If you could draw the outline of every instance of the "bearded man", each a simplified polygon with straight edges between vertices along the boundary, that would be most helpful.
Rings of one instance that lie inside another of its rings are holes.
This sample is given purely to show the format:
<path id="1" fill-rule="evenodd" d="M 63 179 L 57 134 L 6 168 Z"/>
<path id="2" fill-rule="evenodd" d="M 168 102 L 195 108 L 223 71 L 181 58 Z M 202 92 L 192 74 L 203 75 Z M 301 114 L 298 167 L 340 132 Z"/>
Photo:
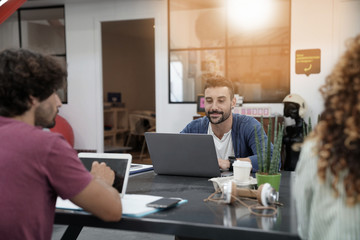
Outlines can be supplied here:
<path id="1" fill-rule="evenodd" d="M 214 140 L 219 166 L 223 170 L 232 170 L 232 165 L 235 160 L 247 161 L 252 164 L 252 171 L 255 172 L 258 170 L 258 164 L 256 150 L 255 134 L 258 134 L 260 140 L 263 128 L 259 122 L 254 117 L 231 113 L 236 103 L 236 99 L 234 96 L 234 90 L 232 82 L 221 76 L 211 76 L 206 81 L 204 89 L 205 103 L 205 108 L 206 116 L 192 121 L 180 133 L 191 133 L 208 134 L 212 135 Z M 264 131 L 265 142 L 267 142 L 267 136 Z M 257 132 L 254 130 L 256 125 Z"/>
<path id="2" fill-rule="evenodd" d="M 58 196 L 64 199 L 68 199 L 85 210 L 105 221 L 119 221 L 122 216 L 122 206 L 119 192 L 112 186 L 115 176 L 114 172 L 106 164 L 94 162 L 89 173 L 78 157 L 76 152 L 60 134 L 42 130 L 42 128 L 50 128 L 55 125 L 55 118 L 62 104 L 57 92 L 63 85 L 67 72 L 55 58 L 23 49 L 10 49 L 0 52 L 0 186 L 0 239 L 25 240 L 33 239 L 42 240 L 51 240 L 55 209 L 55 204 Z"/>

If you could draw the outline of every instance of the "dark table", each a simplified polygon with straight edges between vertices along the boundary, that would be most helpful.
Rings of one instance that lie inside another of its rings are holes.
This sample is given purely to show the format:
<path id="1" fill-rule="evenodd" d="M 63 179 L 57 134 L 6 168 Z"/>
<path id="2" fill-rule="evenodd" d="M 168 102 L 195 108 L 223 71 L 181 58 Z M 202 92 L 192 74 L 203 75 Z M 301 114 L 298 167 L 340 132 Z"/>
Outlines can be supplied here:
<path id="1" fill-rule="evenodd" d="M 188 200 L 188 202 L 175 208 L 161 211 L 141 218 L 123 217 L 121 221 L 113 223 L 105 222 L 90 214 L 60 210 L 56 210 L 55 220 L 55 224 L 69 225 L 69 226 L 62 239 L 75 239 L 80 232 L 83 226 L 113 229 L 160 233 L 188 237 L 204 239 L 262 239 L 299 239 L 297 232 L 296 214 L 290 191 L 291 185 L 291 172 L 282 172 L 279 201 L 284 205 L 278 208 L 278 214 L 274 217 L 261 217 L 249 214 L 247 208 L 238 204 L 234 205 L 226 205 L 202 201 L 215 191 L 212 183 L 205 178 L 173 176 L 157 175 L 152 171 L 129 177 L 127 194 L 144 194 L 168 197 L 180 197 Z"/>

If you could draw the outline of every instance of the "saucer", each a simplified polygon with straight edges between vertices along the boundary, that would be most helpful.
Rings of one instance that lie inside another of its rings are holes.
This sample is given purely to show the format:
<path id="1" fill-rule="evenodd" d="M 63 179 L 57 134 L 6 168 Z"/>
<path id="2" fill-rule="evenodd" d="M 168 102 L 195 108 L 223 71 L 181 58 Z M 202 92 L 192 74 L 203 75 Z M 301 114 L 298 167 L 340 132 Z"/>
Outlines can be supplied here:
<path id="1" fill-rule="evenodd" d="M 257 183 L 257 179 L 250 176 L 248 180 L 246 181 L 241 182 L 237 180 L 234 179 L 234 183 L 235 182 L 237 186 L 243 186 L 256 185 Z"/>

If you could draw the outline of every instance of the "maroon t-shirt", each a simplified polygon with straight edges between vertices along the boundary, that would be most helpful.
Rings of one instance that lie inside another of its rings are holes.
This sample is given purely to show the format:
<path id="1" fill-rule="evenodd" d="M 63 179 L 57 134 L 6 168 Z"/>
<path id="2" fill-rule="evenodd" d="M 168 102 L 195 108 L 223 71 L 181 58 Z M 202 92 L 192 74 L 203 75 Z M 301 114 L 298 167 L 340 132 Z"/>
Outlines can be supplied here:
<path id="1" fill-rule="evenodd" d="M 44 131 L 41 129 L 10 118 L 5 118 L 0 116 L 0 239 L 35 239 L 33 240 L 51 239 L 52 229 L 54 219 L 55 205 L 57 196 L 67 199 L 73 197 L 83 190 L 90 182 L 92 178 L 91 174 L 87 171 L 77 156 L 77 154 L 60 134 Z"/>

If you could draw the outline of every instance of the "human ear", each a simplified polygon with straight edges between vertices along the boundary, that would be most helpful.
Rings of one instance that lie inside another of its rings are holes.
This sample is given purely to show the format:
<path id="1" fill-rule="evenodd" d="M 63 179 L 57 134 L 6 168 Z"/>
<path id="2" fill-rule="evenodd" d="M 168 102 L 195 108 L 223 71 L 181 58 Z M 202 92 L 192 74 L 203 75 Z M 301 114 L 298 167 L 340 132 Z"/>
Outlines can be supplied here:
<path id="1" fill-rule="evenodd" d="M 236 97 L 234 96 L 231 102 L 231 108 L 233 109 L 236 105 Z"/>
<path id="2" fill-rule="evenodd" d="M 40 103 L 39 99 L 30 95 L 29 97 L 29 101 L 30 105 L 38 105 Z"/>

